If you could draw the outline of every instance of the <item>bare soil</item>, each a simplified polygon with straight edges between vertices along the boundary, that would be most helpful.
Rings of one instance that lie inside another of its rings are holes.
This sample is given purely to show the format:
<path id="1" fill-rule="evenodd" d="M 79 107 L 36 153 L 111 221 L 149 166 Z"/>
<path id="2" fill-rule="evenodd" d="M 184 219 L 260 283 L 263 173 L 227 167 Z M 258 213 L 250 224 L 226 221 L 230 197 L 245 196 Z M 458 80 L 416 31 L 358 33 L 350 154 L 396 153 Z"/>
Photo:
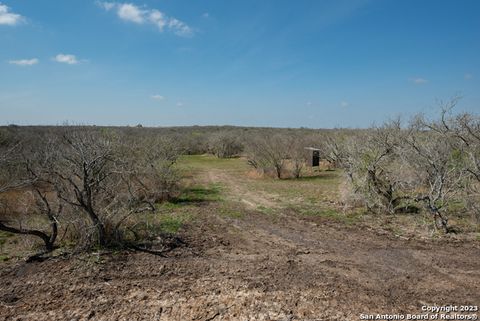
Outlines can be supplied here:
<path id="1" fill-rule="evenodd" d="M 229 197 L 242 199 L 244 218 L 234 218 L 218 215 L 218 205 L 214 203 L 202 204 L 201 217 L 183 226 L 177 237 L 182 241 L 164 257 L 140 252 L 98 253 L 53 258 L 42 262 L 26 263 L 22 261 L 0 265 L 0 320 L 292 320 L 360 320 L 360 313 L 421 313 L 421 305 L 478 305 L 480 301 L 480 247 L 478 241 L 424 240 L 409 240 L 401 239 L 356 226 L 349 226 L 320 217 L 302 217 L 284 208 L 279 215 L 267 215 L 254 209 L 256 205 L 274 205 L 274 196 L 251 191 L 226 173 L 213 171 L 201 179 L 212 182 L 224 182 Z"/>

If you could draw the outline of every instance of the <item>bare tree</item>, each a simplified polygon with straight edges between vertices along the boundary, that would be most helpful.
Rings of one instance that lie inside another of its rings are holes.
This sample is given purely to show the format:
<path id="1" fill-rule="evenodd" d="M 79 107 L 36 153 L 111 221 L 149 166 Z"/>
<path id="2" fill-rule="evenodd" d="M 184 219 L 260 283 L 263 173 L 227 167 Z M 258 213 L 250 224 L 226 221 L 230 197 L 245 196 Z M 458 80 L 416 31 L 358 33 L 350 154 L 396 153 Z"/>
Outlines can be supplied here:
<path id="1" fill-rule="evenodd" d="M 175 165 L 180 154 L 179 149 L 174 141 L 170 139 L 161 137 L 154 137 L 137 142 L 137 148 L 132 148 L 126 145 L 127 150 L 123 153 L 131 156 L 122 163 L 122 167 L 119 171 L 126 186 L 131 200 L 147 204 L 153 209 L 156 202 L 160 202 L 170 198 L 176 193 L 178 188 L 179 174 L 175 167 Z"/>
<path id="2" fill-rule="evenodd" d="M 402 149 L 402 134 L 401 123 L 399 119 L 385 123 L 379 127 L 374 127 L 359 133 L 354 136 L 341 137 L 341 139 L 330 137 L 327 142 L 330 150 L 329 158 L 344 169 L 356 193 L 362 195 L 366 207 L 373 211 L 387 212 L 393 214 L 405 207 L 404 202 L 408 199 L 403 190 L 408 181 L 408 169 L 399 157 Z"/>
<path id="3" fill-rule="evenodd" d="M 471 179 L 466 185 L 467 191 L 467 204 L 474 215 L 476 219 L 476 221 L 480 223 L 480 149 L 480 117 L 468 113 L 464 113 L 456 117 L 456 123 L 457 127 L 456 136 L 464 143 L 464 150 L 467 156 L 467 162 L 466 171 L 468 172 Z"/>
<path id="4" fill-rule="evenodd" d="M 9 176 L 5 183 L 5 176 L 3 176 L 4 183 L 0 191 L 0 194 L 8 192 L 16 192 L 20 193 L 24 190 L 32 190 L 36 210 L 26 214 L 29 216 L 40 214 L 48 219 L 50 232 L 45 231 L 33 228 L 24 227 L 20 215 L 16 215 L 8 212 L 9 206 L 4 206 L 4 211 L 3 216 L 0 220 L 0 230 L 12 233 L 35 236 L 40 238 L 44 243 L 47 252 L 52 251 L 58 234 L 57 218 L 61 214 L 63 206 L 61 202 L 53 197 L 48 195 L 50 187 L 45 178 L 43 167 L 50 161 L 49 154 L 51 145 L 46 145 L 44 150 L 30 150 L 28 154 L 25 148 L 21 149 L 19 144 L 15 144 L 14 148 L 10 148 L 1 155 L 0 164 L 3 173 L 7 171 Z M 34 148 L 38 146 L 29 146 Z"/>
<path id="5" fill-rule="evenodd" d="M 464 155 L 464 170 L 467 174 L 468 178 L 464 183 L 467 205 L 476 217 L 477 221 L 480 221 L 480 206 L 477 205 L 480 201 L 480 116 L 469 113 L 463 113 L 455 116 L 453 112 L 461 96 L 457 96 L 446 102 L 440 102 L 441 112 L 441 120 L 437 122 L 424 122 L 424 125 L 430 129 L 442 135 L 445 139 L 457 141 L 457 152 Z"/>
<path id="6" fill-rule="evenodd" d="M 209 139 L 209 148 L 214 155 L 220 158 L 229 158 L 239 154 L 243 151 L 243 146 L 240 142 L 238 136 L 231 132 L 227 132 L 223 131 L 218 133 L 213 134 Z"/>
<path id="7" fill-rule="evenodd" d="M 464 172 L 465 162 L 464 155 L 456 142 L 439 132 L 430 130 L 433 126 L 437 128 L 438 124 L 434 124 L 425 120 L 422 116 L 418 116 L 411 124 L 404 143 L 410 148 L 402 154 L 413 169 L 416 174 L 417 178 L 411 188 L 416 194 L 414 198 L 416 202 L 422 202 L 433 216 L 437 227 L 443 228 L 445 232 L 452 231 L 448 225 L 447 208 L 448 203 L 452 200 L 453 196 L 458 194 L 462 189 L 465 178 Z"/>
<path id="8" fill-rule="evenodd" d="M 327 160 L 331 162 L 335 167 L 344 169 L 347 176 L 351 184 L 355 185 L 355 180 L 354 176 L 356 171 L 356 161 L 359 143 L 365 139 L 364 135 L 360 133 L 356 136 L 349 136 L 336 132 L 331 135 L 327 136 L 325 140 L 325 152 L 324 154 Z"/>
<path id="9" fill-rule="evenodd" d="M 97 233 L 97 238 L 99 246 L 105 246 L 107 242 L 105 224 L 101 217 L 101 212 L 111 196 L 109 185 L 116 185 L 114 166 L 115 158 L 113 145 L 111 138 L 83 128 L 67 129 L 67 130 L 58 141 L 58 152 L 52 165 L 48 170 L 51 177 L 49 182 L 54 187 L 58 197 L 66 203 L 80 210 L 89 218 Z"/>
<path id="10" fill-rule="evenodd" d="M 466 113 L 461 115 L 456 119 L 460 127 L 461 131 L 459 135 L 468 147 L 467 151 L 470 161 L 468 171 L 480 182 L 480 117 Z"/>
<path id="11" fill-rule="evenodd" d="M 362 144 L 361 167 L 365 174 L 365 180 L 367 192 L 374 201 L 375 205 L 393 214 L 405 207 L 404 201 L 410 199 L 405 193 L 405 188 L 409 183 L 408 167 L 401 160 L 400 156 L 403 152 L 403 135 L 401 127 L 401 121 L 398 119 L 389 122 L 380 127 L 375 127 L 369 132 L 367 140 Z"/>
<path id="12" fill-rule="evenodd" d="M 287 153 L 286 154 L 291 164 L 293 176 L 296 178 L 300 177 L 304 168 L 306 164 L 306 152 L 305 148 L 308 144 L 306 135 L 302 133 L 292 133 L 284 138 Z"/>
<path id="13" fill-rule="evenodd" d="M 13 144 L 1 146 L 2 152 L 0 159 L 0 195 L 9 191 L 22 189 L 22 193 L 33 195 L 32 201 L 34 210 L 26 216 L 41 215 L 48 220 L 49 232 L 45 232 L 43 228 L 26 228 L 27 224 L 22 224 L 21 216 L 6 210 L 16 205 L 9 206 L 5 203 L 0 229 L 19 234 L 35 235 L 43 240 L 48 250 L 52 250 L 58 234 L 60 221 L 66 226 L 73 226 L 72 236 L 78 240 L 77 245 L 86 248 L 94 244 L 101 246 L 116 245 L 123 241 L 121 228 L 133 215 L 155 210 L 156 204 L 175 194 L 179 176 L 174 166 L 179 154 L 176 142 L 170 139 L 156 135 L 151 137 L 140 136 L 119 138 L 118 131 L 109 129 L 73 126 L 67 126 L 38 136 L 26 135 L 22 148 L 13 148 Z"/>
<path id="14" fill-rule="evenodd" d="M 282 173 L 285 167 L 286 161 L 288 157 L 288 145 L 285 138 L 279 134 L 270 135 L 266 134 L 261 136 L 260 135 L 250 138 L 247 149 L 249 164 L 255 168 L 265 170 L 273 169 L 278 179 L 282 178 Z"/>
<path id="15" fill-rule="evenodd" d="M 440 111 L 440 118 L 437 120 L 427 120 L 424 116 L 419 117 L 418 122 L 425 128 L 433 132 L 446 144 L 452 147 L 451 155 L 455 158 L 461 175 L 457 176 L 463 180 L 456 191 L 466 202 L 468 207 L 476 217 L 477 221 L 480 221 L 480 208 L 478 205 L 480 198 L 480 116 L 469 113 L 465 113 L 454 115 L 454 110 L 462 97 L 457 95 L 447 101 L 439 101 Z"/>

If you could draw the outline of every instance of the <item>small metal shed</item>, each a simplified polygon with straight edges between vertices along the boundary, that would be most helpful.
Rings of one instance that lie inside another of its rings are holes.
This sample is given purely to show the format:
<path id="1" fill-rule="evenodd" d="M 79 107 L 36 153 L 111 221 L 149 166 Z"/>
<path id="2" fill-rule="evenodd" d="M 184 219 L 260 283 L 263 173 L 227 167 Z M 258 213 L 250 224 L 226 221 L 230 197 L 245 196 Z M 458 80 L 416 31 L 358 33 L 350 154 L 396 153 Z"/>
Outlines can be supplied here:
<path id="1" fill-rule="evenodd" d="M 308 166 L 313 167 L 319 167 L 320 163 L 320 149 L 312 147 L 306 147 L 305 150 L 306 154 L 306 158 Z"/>

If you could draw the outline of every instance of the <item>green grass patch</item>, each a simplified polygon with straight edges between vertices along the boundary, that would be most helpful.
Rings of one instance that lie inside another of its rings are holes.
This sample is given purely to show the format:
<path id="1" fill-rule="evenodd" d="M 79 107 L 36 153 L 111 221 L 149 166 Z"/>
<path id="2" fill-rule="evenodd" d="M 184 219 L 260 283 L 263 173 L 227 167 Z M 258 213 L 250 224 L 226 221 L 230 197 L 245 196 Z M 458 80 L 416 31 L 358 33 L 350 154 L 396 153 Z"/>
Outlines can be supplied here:
<path id="1" fill-rule="evenodd" d="M 271 215 L 275 214 L 275 210 L 272 208 L 266 207 L 261 205 L 257 207 L 257 210 L 263 213 L 264 214 Z"/>
<path id="2" fill-rule="evenodd" d="M 194 172 L 200 170 L 217 169 L 230 170 L 235 171 L 248 169 L 248 165 L 244 159 L 238 158 L 217 158 L 216 156 L 207 154 L 205 155 L 184 155 L 180 157 L 177 163 L 178 168 L 188 172 L 192 171 Z"/>
<path id="3" fill-rule="evenodd" d="M 0 231 L 0 239 L 5 239 L 7 238 L 12 237 L 15 235 L 12 233 L 7 232 L 3 231 Z"/>
<path id="4" fill-rule="evenodd" d="M 241 184 L 251 192 L 264 192 L 276 196 L 280 203 L 289 204 L 293 201 L 295 203 L 301 202 L 305 200 L 313 206 L 321 204 L 330 199 L 336 199 L 338 195 L 338 188 L 343 179 L 343 173 L 341 170 L 329 171 L 330 172 L 323 171 L 307 176 L 296 179 L 277 179 L 265 176 L 266 177 L 249 176 L 248 173 L 252 169 L 244 158 L 221 159 L 211 155 L 187 155 L 181 157 L 178 162 L 178 166 L 184 169 L 193 177 L 210 171 L 214 171 L 222 173 L 235 179 L 237 184 Z M 200 190 L 193 189 L 180 197 L 180 201 L 188 201 L 192 199 L 200 200 L 206 196 L 201 194 L 204 192 L 213 192 L 201 189 L 211 189 L 210 185 L 209 187 L 200 187 Z M 259 210 L 263 212 L 272 212 L 261 208 Z M 214 192 L 209 195 L 215 197 Z"/>
<path id="5" fill-rule="evenodd" d="M 5 255 L 0 255 L 0 262 L 5 262 L 9 260 L 10 258 L 9 256 Z"/>
<path id="6" fill-rule="evenodd" d="M 448 204 L 447 209 L 448 212 L 453 214 L 457 214 L 462 213 L 466 211 L 466 208 L 464 202 L 460 201 L 453 201 Z"/>
<path id="7" fill-rule="evenodd" d="M 156 209 L 160 211 L 171 211 L 176 210 L 182 208 L 183 204 L 181 203 L 176 203 L 168 201 L 162 203 L 156 204 Z"/>
<path id="8" fill-rule="evenodd" d="M 7 243 L 8 239 L 14 236 L 14 234 L 2 231 L 0 231 L 0 250 L 3 246 L 3 245 Z"/>
<path id="9" fill-rule="evenodd" d="M 341 173 L 339 170 L 338 172 L 320 173 L 319 176 L 296 179 L 273 179 L 269 178 L 249 179 L 245 182 L 251 191 L 266 191 L 271 194 L 276 194 L 283 203 L 300 202 L 305 202 L 311 205 L 320 204 L 328 199 L 338 199 L 338 187 L 343 178 Z"/>
<path id="10" fill-rule="evenodd" d="M 140 217 L 135 225 L 135 234 L 137 239 L 145 239 L 149 240 L 154 239 L 163 234 L 176 234 L 181 229 L 184 224 L 193 220 L 195 216 L 191 213 L 196 209 L 191 207 L 183 207 L 173 210 L 163 211 L 160 209 L 153 213 L 147 213 Z"/>
<path id="11" fill-rule="evenodd" d="M 165 233 L 172 234 L 176 234 L 183 225 L 185 221 L 185 218 L 181 216 L 172 215 L 170 216 L 166 216 L 161 219 L 160 226 L 161 231 Z"/>
<path id="12" fill-rule="evenodd" d="M 344 213 L 339 211 L 335 209 L 323 208 L 293 208 L 298 214 L 305 216 L 316 217 L 320 217 L 332 220 L 337 221 L 350 225 L 357 223 L 362 215 L 362 212 L 354 212 Z"/>
<path id="13" fill-rule="evenodd" d="M 182 191 L 180 196 L 170 201 L 174 204 L 178 206 L 182 204 L 196 203 L 209 202 L 215 202 L 222 201 L 223 199 L 221 194 L 222 190 L 222 186 L 219 184 L 211 184 L 207 186 L 194 186 L 186 188 Z"/>
<path id="14" fill-rule="evenodd" d="M 337 171 L 332 171 L 326 172 L 322 171 L 310 176 L 304 176 L 297 178 L 286 178 L 282 180 L 287 181 L 305 182 L 322 184 L 326 182 L 323 181 L 333 180 L 336 180 L 339 176 L 340 171 L 336 172 Z"/>
<path id="15" fill-rule="evenodd" d="M 226 217 L 230 218 L 239 219 L 243 218 L 245 215 L 242 211 L 236 208 L 231 207 L 227 206 L 223 206 L 218 209 L 218 214 L 222 217 Z"/>
<path id="16" fill-rule="evenodd" d="M 333 209 L 304 209 L 300 211 L 301 214 L 307 216 L 317 216 L 331 218 L 339 218 L 337 217 L 344 215 Z"/>

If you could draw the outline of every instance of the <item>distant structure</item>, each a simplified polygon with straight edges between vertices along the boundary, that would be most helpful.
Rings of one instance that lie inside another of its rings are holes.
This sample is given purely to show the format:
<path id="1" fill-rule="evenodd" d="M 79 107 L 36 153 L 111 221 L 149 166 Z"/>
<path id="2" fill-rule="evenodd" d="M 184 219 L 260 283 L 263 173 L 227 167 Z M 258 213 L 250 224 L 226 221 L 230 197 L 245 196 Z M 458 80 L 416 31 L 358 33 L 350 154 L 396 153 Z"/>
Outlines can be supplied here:
<path id="1" fill-rule="evenodd" d="M 319 167 L 320 163 L 320 149 L 312 147 L 307 147 L 305 148 L 306 154 L 306 158 L 308 166 L 313 167 Z"/>

